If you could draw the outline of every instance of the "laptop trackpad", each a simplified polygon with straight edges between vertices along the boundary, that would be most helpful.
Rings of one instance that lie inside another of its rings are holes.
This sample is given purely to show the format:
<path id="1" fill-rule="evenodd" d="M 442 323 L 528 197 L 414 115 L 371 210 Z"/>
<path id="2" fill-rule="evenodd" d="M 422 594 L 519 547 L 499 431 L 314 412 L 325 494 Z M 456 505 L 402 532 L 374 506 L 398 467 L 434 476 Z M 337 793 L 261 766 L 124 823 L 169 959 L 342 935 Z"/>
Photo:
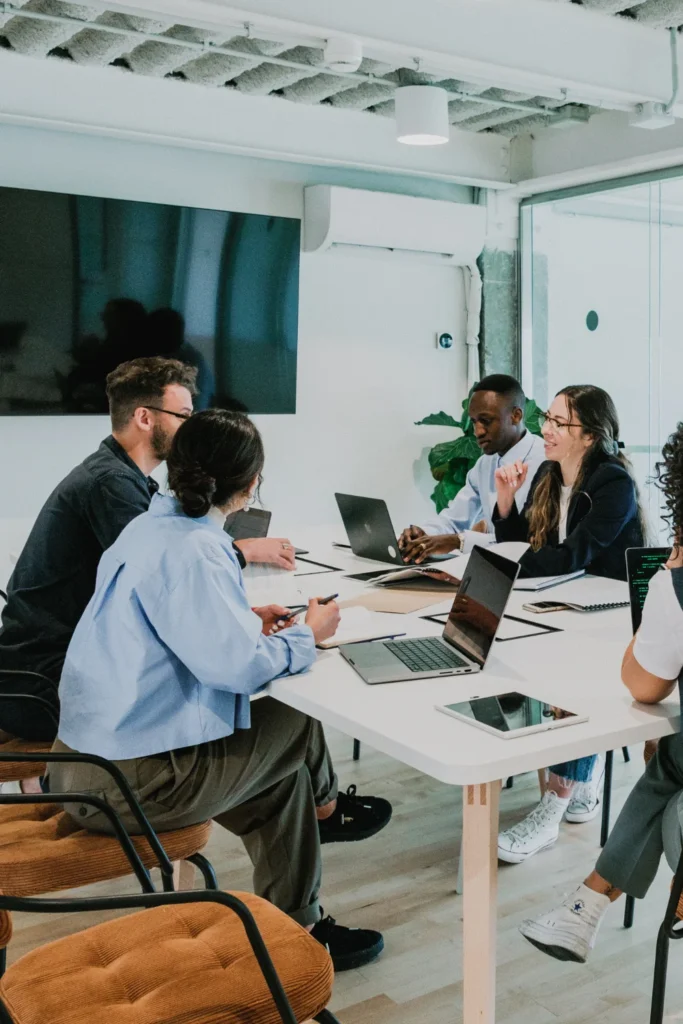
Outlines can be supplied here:
<path id="1" fill-rule="evenodd" d="M 345 649 L 345 658 L 361 672 L 381 671 L 382 676 L 393 677 L 397 672 L 402 675 L 409 674 L 403 662 L 382 643 L 370 642 L 348 645 Z"/>

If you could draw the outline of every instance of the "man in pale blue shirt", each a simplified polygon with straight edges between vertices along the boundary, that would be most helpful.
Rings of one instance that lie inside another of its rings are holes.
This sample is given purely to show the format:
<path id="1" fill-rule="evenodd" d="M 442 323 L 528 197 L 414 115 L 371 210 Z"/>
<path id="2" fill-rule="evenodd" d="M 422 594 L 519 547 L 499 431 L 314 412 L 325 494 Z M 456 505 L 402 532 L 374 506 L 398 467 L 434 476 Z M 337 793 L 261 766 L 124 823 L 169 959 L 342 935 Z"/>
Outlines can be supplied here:
<path id="1" fill-rule="evenodd" d="M 530 466 L 524 486 L 517 493 L 516 498 L 520 511 L 524 506 L 532 481 L 545 456 L 543 439 L 527 431 L 524 420 L 525 396 L 521 386 L 515 378 L 502 374 L 494 374 L 482 379 L 473 390 L 468 409 L 476 440 L 483 454 L 469 473 L 465 484 L 448 507 L 438 515 L 417 526 L 413 525 L 403 531 L 398 543 L 405 558 L 419 563 L 429 556 L 456 551 L 468 553 L 475 544 L 486 545 L 496 542 L 491 519 L 496 502 L 495 471 L 501 466 L 521 461 Z"/>

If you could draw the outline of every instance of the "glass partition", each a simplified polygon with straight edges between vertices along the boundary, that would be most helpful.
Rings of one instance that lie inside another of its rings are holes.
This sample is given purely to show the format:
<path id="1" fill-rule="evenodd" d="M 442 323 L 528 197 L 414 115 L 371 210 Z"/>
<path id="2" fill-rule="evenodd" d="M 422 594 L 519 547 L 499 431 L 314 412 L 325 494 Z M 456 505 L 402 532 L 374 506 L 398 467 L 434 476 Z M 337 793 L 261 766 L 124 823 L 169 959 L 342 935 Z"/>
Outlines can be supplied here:
<path id="1" fill-rule="evenodd" d="M 526 392 L 545 408 L 560 387 L 578 383 L 594 383 L 606 389 L 615 400 L 621 423 L 621 434 L 637 478 L 656 542 L 668 536 L 661 518 L 660 496 L 652 480 L 663 442 L 683 417 L 678 383 L 683 357 L 683 177 L 552 198 L 533 200 L 522 209 L 522 375 Z"/>

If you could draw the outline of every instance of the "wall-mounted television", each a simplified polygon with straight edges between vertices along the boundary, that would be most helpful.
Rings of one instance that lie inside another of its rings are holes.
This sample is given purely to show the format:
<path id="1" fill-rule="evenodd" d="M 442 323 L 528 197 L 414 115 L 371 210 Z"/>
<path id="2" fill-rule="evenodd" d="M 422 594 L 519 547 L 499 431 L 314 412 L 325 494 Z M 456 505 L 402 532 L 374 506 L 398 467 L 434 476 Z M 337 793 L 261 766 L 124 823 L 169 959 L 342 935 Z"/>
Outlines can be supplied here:
<path id="1" fill-rule="evenodd" d="M 0 187 L 0 415 L 106 414 L 105 377 L 118 363 L 140 356 L 158 355 L 175 357 L 198 367 L 198 408 L 216 406 L 258 413 L 295 413 L 296 405 L 300 223 L 297 219 Z"/>

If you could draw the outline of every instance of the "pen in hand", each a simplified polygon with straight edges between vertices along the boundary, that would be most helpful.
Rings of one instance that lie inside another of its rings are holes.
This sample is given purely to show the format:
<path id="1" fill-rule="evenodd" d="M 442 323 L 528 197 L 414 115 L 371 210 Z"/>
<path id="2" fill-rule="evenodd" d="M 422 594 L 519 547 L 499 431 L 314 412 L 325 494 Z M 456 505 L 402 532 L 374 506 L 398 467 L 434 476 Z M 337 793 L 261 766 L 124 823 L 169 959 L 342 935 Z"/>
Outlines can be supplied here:
<path id="1" fill-rule="evenodd" d="M 288 614 L 282 617 L 280 621 L 285 622 L 308 609 L 308 605 L 306 604 L 289 609 Z M 328 604 L 336 599 L 339 595 L 335 593 L 319 600 L 318 603 L 320 606 Z"/>

